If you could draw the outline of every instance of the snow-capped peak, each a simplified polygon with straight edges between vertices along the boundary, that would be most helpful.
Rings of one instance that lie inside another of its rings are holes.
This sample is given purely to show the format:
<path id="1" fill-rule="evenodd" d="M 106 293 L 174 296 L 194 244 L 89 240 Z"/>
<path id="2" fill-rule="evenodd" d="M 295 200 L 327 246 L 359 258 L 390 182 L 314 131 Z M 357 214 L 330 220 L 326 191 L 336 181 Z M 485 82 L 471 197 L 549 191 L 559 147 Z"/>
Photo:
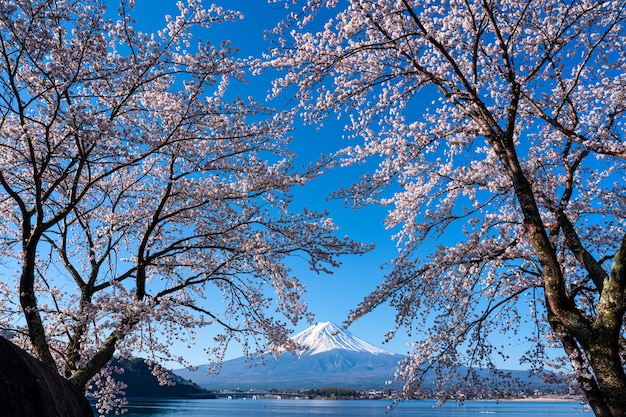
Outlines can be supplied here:
<path id="1" fill-rule="evenodd" d="M 366 352 L 374 354 L 388 354 L 393 355 L 394 353 L 384 349 L 376 347 L 353 335 L 349 332 L 341 329 L 331 322 L 322 322 L 314 325 L 294 336 L 292 340 L 304 348 L 303 353 L 307 353 L 312 355 L 336 349 L 348 350 L 358 352 Z"/>

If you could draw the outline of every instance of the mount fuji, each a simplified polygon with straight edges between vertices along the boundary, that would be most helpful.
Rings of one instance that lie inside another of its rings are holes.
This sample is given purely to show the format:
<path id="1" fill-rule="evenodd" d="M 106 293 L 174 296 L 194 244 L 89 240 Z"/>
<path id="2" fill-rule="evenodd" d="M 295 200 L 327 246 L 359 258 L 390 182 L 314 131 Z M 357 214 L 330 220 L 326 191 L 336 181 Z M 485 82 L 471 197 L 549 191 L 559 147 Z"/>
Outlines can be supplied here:
<path id="1" fill-rule="evenodd" d="M 176 370 L 176 374 L 208 389 L 239 389 L 246 390 L 253 389 L 268 390 L 273 388 L 280 389 L 313 389 L 332 386 L 362 389 L 383 388 L 387 380 L 391 380 L 399 362 L 403 356 L 372 345 L 329 322 L 316 324 L 294 336 L 292 340 L 303 348 L 294 355 L 288 351 L 276 358 L 271 354 L 266 354 L 264 365 L 253 366 L 243 357 L 225 361 L 218 375 L 206 375 L 202 370 L 202 365 L 197 373 L 186 370 Z"/>
<path id="2" fill-rule="evenodd" d="M 353 335 L 349 332 L 341 329 L 331 322 L 318 323 L 299 333 L 291 339 L 305 349 L 299 353 L 313 355 L 338 349 L 355 352 L 370 353 L 376 355 L 395 355 L 394 353 L 384 349 L 376 347 Z"/>

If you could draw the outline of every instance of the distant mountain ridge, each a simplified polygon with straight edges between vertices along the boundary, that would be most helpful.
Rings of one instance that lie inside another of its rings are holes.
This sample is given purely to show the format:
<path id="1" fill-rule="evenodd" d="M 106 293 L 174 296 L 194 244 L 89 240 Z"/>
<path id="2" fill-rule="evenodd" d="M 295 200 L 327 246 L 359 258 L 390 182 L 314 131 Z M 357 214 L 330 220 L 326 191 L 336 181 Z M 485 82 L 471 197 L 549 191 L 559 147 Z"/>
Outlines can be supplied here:
<path id="1" fill-rule="evenodd" d="M 330 387 L 359 389 L 364 390 L 401 387 L 399 382 L 390 386 L 389 381 L 393 381 L 398 364 L 405 356 L 374 346 L 329 322 L 318 323 L 299 333 L 291 339 L 304 349 L 295 353 L 285 352 L 277 358 L 272 354 L 266 354 L 264 358 L 266 364 L 254 366 L 243 357 L 225 361 L 218 375 L 206 375 L 205 368 L 200 366 L 198 371 L 194 372 L 184 369 L 173 371 L 179 376 L 196 384 L 205 389 L 216 390 L 266 390 L 276 389 L 305 390 Z M 536 389 L 550 391 L 554 389 L 567 389 L 562 383 L 554 385 L 543 382 L 539 376 L 530 376 L 527 370 L 504 371 L 520 382 L 510 386 L 518 390 L 527 389 Z M 435 387 L 437 376 L 430 370 L 423 382 L 423 387 L 427 389 Z M 489 375 L 489 370 L 478 370 L 479 374 L 487 381 Z M 495 382 L 496 392 L 499 383 Z"/>
<path id="2" fill-rule="evenodd" d="M 268 390 L 273 388 L 302 389 L 312 389 L 331 386 L 368 389 L 385 387 L 387 381 L 391 380 L 399 362 L 403 356 L 372 345 L 330 322 L 318 323 L 295 335 L 292 340 L 304 348 L 295 354 L 286 351 L 276 359 L 271 353 L 265 356 L 265 365 L 252 366 L 243 357 L 225 361 L 218 375 L 206 375 L 201 366 L 199 371 L 191 372 L 185 369 L 175 370 L 176 374 L 197 384 L 206 389 L 239 389 L 246 390 L 253 389 Z"/>

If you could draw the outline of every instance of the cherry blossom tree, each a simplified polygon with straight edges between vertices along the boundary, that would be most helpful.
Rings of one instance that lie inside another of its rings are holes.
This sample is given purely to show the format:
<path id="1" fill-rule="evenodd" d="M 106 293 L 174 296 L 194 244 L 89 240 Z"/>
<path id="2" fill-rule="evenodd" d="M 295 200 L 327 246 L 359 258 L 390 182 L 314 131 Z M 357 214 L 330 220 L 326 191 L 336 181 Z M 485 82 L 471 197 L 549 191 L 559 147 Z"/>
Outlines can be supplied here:
<path id="1" fill-rule="evenodd" d="M 209 28 L 226 20 L 239 19 L 239 14 L 192 0 L 178 3 L 179 15 L 163 18 L 163 29 L 148 34 L 135 29 L 132 0 L 119 2 L 119 8 L 101 1 L 0 0 L 0 238 L 5 270 L 1 288 L 2 328 L 14 334 L 41 361 L 84 390 L 116 353 L 123 355 L 143 354 L 154 360 L 182 360 L 168 350 L 177 341 L 193 343 L 196 328 L 213 326 L 219 336 L 206 348 L 209 358 L 219 362 L 229 342 L 239 341 L 248 355 L 289 344 L 287 324 L 309 316 L 303 299 L 304 285 L 294 278 L 284 261 L 293 253 L 308 259 L 311 269 L 321 272 L 338 265 L 338 255 L 362 252 L 368 248 L 336 235 L 336 228 L 326 214 L 290 211 L 291 188 L 305 183 L 309 176 L 294 172 L 288 137 L 290 114 L 272 111 L 254 100 L 227 93 L 230 82 L 244 81 L 246 61 L 236 58 L 229 44 L 216 45 L 196 39 Z"/>
<path id="2" fill-rule="evenodd" d="M 309 0 L 301 9 L 288 2 L 292 14 L 270 35 L 275 43 L 262 65 L 285 72 L 275 83 L 273 94 L 296 94 L 299 114 L 309 123 L 319 123 L 330 115 L 344 121 L 345 135 L 357 141 L 323 162 L 323 168 L 375 161 L 376 165 L 358 183 L 337 192 L 357 207 L 372 203 L 389 205 L 387 224 L 400 248 L 383 283 L 355 309 L 348 323 L 386 302 L 397 309 L 396 327 L 388 337 L 402 327 L 415 337 L 410 356 L 401 365 L 396 377 L 406 381 L 404 395 L 413 396 L 428 369 L 436 369 L 440 381 L 453 389 L 476 387 L 472 369 L 452 378 L 456 365 L 495 368 L 496 358 L 508 356 L 508 344 L 493 336 L 501 333 L 515 344 L 525 342 L 529 352 L 521 359 L 530 362 L 534 371 L 541 371 L 550 358 L 549 347 L 562 347 L 564 362 L 552 365 L 569 367 L 597 416 L 626 416 L 624 313 L 626 306 L 626 144 L 624 136 L 626 97 L 625 1 L 489 0 L 416 1 L 412 0 Z"/>

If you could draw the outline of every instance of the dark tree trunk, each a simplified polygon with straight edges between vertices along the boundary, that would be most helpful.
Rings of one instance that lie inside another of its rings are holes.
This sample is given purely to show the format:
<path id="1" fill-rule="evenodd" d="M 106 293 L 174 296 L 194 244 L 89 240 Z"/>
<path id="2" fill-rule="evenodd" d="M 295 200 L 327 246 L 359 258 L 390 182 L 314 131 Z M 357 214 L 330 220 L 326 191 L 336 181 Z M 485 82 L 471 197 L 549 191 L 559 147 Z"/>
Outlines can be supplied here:
<path id="1" fill-rule="evenodd" d="M 93 412 L 84 394 L 74 386 L 23 350 L 4 338 L 0 336 L 0 417 L 93 417 Z"/>

